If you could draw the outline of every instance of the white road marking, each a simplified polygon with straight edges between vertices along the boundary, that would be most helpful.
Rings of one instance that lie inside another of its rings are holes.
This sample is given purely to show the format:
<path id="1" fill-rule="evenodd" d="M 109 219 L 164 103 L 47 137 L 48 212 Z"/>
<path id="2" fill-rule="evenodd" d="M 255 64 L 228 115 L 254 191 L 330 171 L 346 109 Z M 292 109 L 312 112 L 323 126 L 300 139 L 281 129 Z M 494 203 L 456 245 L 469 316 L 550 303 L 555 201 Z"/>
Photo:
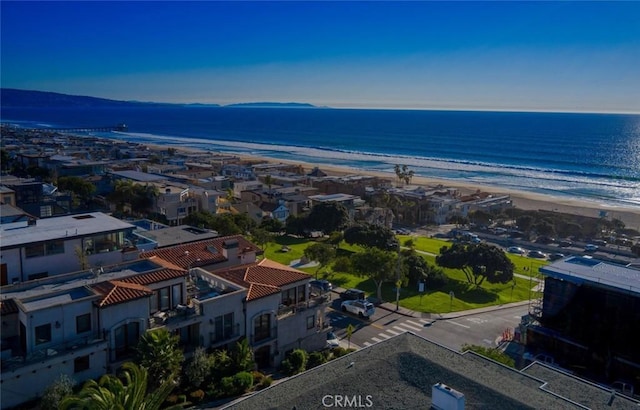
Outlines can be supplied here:
<path id="1" fill-rule="evenodd" d="M 379 342 L 383 340 L 376 337 L 372 337 L 371 340 L 375 341 L 373 342 Z"/>
<path id="2" fill-rule="evenodd" d="M 409 323 L 420 328 L 424 327 L 423 326 L 422 324 L 414 322 L 410 320 L 407 320 L 406 323 Z"/>
<path id="3" fill-rule="evenodd" d="M 378 336 L 383 337 L 385 339 L 389 339 L 392 337 L 384 333 L 379 333 Z"/>
<path id="4" fill-rule="evenodd" d="M 372 344 L 368 342 L 364 342 L 363 345 L 365 347 L 371 346 Z"/>
<path id="5" fill-rule="evenodd" d="M 470 328 L 470 326 L 467 326 L 453 321 L 449 321 L 449 323 L 453 323 L 452 324 L 466 328 Z"/>
<path id="6" fill-rule="evenodd" d="M 394 331 L 390 329 L 386 329 L 386 331 L 394 335 L 397 335 L 401 333 Z M 393 327 L 396 328 L 398 327 Z"/>
<path id="7" fill-rule="evenodd" d="M 486 322 L 489 320 L 479 318 L 475 318 L 471 317 L 473 318 L 466 318 L 467 321 L 477 324 L 481 324 Z"/>
<path id="8" fill-rule="evenodd" d="M 398 326 L 394 326 L 394 329 L 397 329 L 400 333 L 404 333 L 408 331 L 407 329 L 402 328 Z"/>
<path id="9" fill-rule="evenodd" d="M 399 323 L 399 325 L 408 328 L 409 330 L 416 331 L 420 331 L 424 328 L 420 327 L 412 326 L 412 325 L 405 323 Z"/>

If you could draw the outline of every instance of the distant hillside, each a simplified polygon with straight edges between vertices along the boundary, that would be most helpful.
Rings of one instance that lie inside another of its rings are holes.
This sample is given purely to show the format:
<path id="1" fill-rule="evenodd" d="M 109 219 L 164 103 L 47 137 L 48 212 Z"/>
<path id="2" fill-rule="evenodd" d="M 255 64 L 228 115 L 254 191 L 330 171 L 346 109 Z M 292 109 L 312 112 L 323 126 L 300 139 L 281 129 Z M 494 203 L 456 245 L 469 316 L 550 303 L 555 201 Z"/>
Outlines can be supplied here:
<path id="1" fill-rule="evenodd" d="M 167 104 L 150 103 L 131 101 L 122 101 L 86 96 L 80 96 L 63 94 L 59 93 L 5 88 L 0 88 L 0 103 L 2 107 L 103 107 L 126 106 L 157 105 L 165 105 Z"/>
<path id="2" fill-rule="evenodd" d="M 0 106 L 5 107 L 106 107 L 149 106 L 174 106 L 197 107 L 219 107 L 219 104 L 203 104 L 199 103 L 183 104 L 160 103 L 156 102 L 124 101 L 107 99 L 88 96 L 81 96 L 50 92 L 4 88 L 0 88 Z M 223 107 L 269 107 L 300 108 L 316 108 L 313 104 L 290 102 L 285 103 L 269 102 L 250 102 L 226 105 Z"/>
<path id="3" fill-rule="evenodd" d="M 285 103 L 271 102 L 250 102 L 246 103 L 238 103 L 225 105 L 225 107 L 271 107 L 304 108 L 316 108 L 316 106 L 306 103 L 289 102 Z"/>

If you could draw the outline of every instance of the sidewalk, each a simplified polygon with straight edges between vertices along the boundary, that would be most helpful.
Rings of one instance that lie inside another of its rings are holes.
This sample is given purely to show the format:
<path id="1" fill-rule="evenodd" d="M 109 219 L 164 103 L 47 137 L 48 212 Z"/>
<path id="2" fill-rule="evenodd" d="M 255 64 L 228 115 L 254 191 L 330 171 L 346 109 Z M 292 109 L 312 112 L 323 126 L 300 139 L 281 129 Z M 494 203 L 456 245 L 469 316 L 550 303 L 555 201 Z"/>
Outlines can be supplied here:
<path id="1" fill-rule="evenodd" d="M 401 306 L 396 310 L 396 304 L 391 302 L 375 303 L 372 299 L 376 298 L 369 298 L 376 306 L 376 307 L 390 312 L 394 312 L 409 317 L 431 319 L 435 321 L 438 320 L 442 320 L 453 319 L 466 316 L 515 307 L 528 305 L 530 301 L 523 301 L 474 309 L 447 313 L 436 313 L 418 312 L 407 309 Z M 332 291 L 338 295 L 346 289 L 337 287 L 334 287 Z"/>

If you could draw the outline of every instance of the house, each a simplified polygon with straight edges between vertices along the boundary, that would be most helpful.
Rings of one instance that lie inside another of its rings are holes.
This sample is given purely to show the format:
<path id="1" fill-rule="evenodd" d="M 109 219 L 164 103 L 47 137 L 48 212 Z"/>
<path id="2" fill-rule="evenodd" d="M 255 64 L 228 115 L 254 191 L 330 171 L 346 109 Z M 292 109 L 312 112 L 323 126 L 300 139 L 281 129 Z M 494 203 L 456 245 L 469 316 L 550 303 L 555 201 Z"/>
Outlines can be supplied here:
<path id="1" fill-rule="evenodd" d="M 2 285 L 31 280 L 81 270 L 88 267 L 97 267 L 119 263 L 130 256 L 126 251 L 125 238 L 136 226 L 99 212 L 84 214 L 63 216 L 9 223 L 0 225 L 2 262 Z"/>
<path id="2" fill-rule="evenodd" d="M 637 409 L 639 403 L 627 397 L 612 394 L 611 390 L 586 381 L 540 363 L 535 363 L 521 371 L 508 367 L 470 351 L 463 353 L 451 350 L 410 332 L 406 332 L 341 357 L 273 385 L 261 391 L 238 400 L 224 407 L 229 410 L 343 408 L 410 409 L 581 409 L 589 408 Z"/>
<path id="3" fill-rule="evenodd" d="M 15 191 L 9 188 L 4 186 L 0 186 L 0 203 L 3 204 L 9 205 L 16 206 L 16 198 Z"/>
<path id="4" fill-rule="evenodd" d="M 310 297 L 308 286 L 311 276 L 294 268 L 264 259 L 258 262 L 257 255 L 261 250 L 240 235 L 236 235 L 146 252 L 140 255 L 144 258 L 159 258 L 184 269 L 198 268 L 209 273 L 210 277 L 227 281 L 247 290 L 246 299 L 242 302 L 243 328 L 239 330 L 241 335 L 246 335 L 255 353 L 257 362 L 263 367 L 278 366 L 287 351 L 299 347 L 315 350 L 325 346 L 327 328 L 324 324 L 324 311 L 329 301 L 323 297 Z"/>

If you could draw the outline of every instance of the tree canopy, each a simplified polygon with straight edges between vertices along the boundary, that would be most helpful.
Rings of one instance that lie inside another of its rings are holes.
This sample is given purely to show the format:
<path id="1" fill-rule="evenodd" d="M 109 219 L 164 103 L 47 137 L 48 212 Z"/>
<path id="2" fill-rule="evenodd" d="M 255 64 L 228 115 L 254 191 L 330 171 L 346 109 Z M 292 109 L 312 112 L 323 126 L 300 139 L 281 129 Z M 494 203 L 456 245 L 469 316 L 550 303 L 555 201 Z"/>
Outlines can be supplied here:
<path id="1" fill-rule="evenodd" d="M 345 206 L 337 202 L 324 202 L 314 205 L 306 219 L 306 223 L 307 227 L 313 230 L 318 230 L 328 234 L 333 232 L 342 230 L 346 226 L 349 221 L 349 216 Z"/>
<path id="2" fill-rule="evenodd" d="M 137 346 L 138 360 L 141 366 L 147 370 L 152 378 L 151 384 L 154 388 L 159 386 L 174 375 L 179 373 L 184 359 L 184 355 L 182 351 L 178 346 L 179 336 L 170 334 L 165 328 L 160 328 L 143 333 Z"/>
<path id="3" fill-rule="evenodd" d="M 309 246 L 304 249 L 304 256 L 308 259 L 313 261 L 317 261 L 319 265 L 315 273 L 317 278 L 319 272 L 326 266 L 335 258 L 336 254 L 336 250 L 332 245 L 322 242 L 318 242 Z"/>
<path id="4" fill-rule="evenodd" d="M 513 280 L 514 265 L 508 258 L 502 249 L 485 243 L 475 244 L 454 243 L 451 247 L 441 247 L 440 254 L 436 258 L 436 263 L 442 267 L 462 270 L 470 284 L 480 286 L 485 279 L 490 283 L 507 283 Z"/>
<path id="5" fill-rule="evenodd" d="M 398 246 L 398 242 L 393 232 L 388 228 L 383 226 L 370 224 L 365 224 L 363 225 L 357 225 L 346 229 L 344 233 L 344 240 L 349 244 L 357 244 L 366 247 L 375 247 L 382 250 L 386 250 L 390 251 L 397 250 Z"/>
<path id="6" fill-rule="evenodd" d="M 380 249 L 375 247 L 371 247 L 355 254 L 351 258 L 351 266 L 353 270 L 357 275 L 367 277 L 374 281 L 377 289 L 377 298 L 382 301 L 382 296 L 381 287 L 384 282 L 395 281 L 397 277 L 398 261 L 398 254 Z"/>

